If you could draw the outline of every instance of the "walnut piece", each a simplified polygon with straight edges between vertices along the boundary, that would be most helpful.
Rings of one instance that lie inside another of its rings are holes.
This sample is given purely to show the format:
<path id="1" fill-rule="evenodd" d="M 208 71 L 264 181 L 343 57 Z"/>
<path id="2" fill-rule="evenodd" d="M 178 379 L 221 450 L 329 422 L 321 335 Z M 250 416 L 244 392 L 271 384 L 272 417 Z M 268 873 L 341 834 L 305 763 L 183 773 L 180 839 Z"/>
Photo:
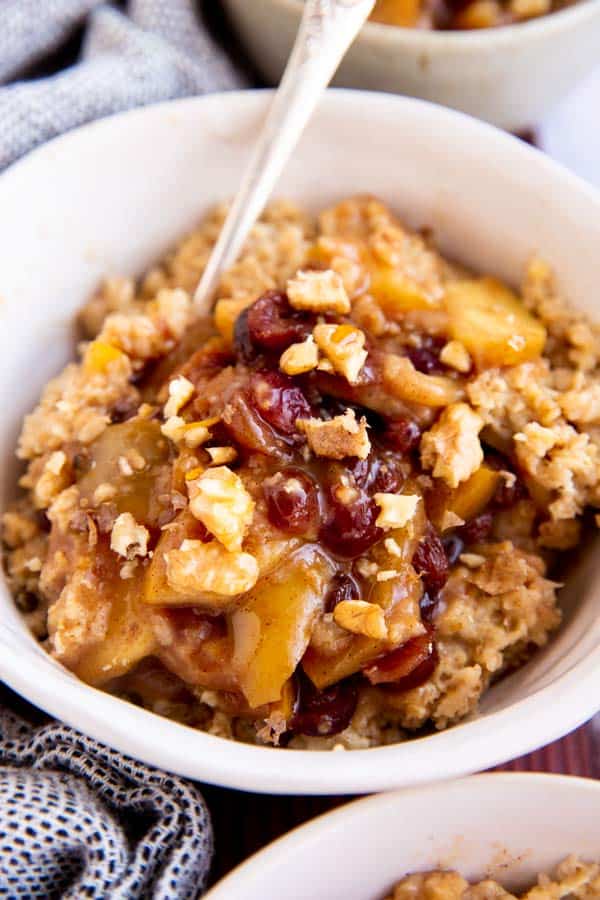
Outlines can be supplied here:
<path id="1" fill-rule="evenodd" d="M 296 423 L 297 429 L 306 434 L 310 449 L 317 455 L 333 459 L 342 459 L 353 455 L 364 460 L 368 455 L 371 447 L 367 431 L 367 420 L 363 417 L 357 422 L 354 411 L 349 409 L 343 415 L 339 415 L 330 420 L 324 421 L 316 418 L 304 419 L 298 419 Z"/>
<path id="2" fill-rule="evenodd" d="M 137 556 L 146 556 L 149 533 L 145 527 L 138 524 L 130 513 L 126 512 L 120 514 L 115 521 L 111 533 L 110 548 L 116 553 L 130 560 Z"/>
<path id="3" fill-rule="evenodd" d="M 376 604 L 358 600 L 346 600 L 338 603 L 335 607 L 333 613 L 334 620 L 339 626 L 352 633 L 378 640 L 385 640 L 387 636 L 387 628 L 383 609 Z"/>
<path id="4" fill-rule="evenodd" d="M 360 329 L 348 324 L 317 324 L 313 331 L 314 339 L 318 347 L 332 365 L 333 369 L 345 377 L 350 384 L 356 384 L 369 352 L 364 349 L 365 335 Z"/>
<path id="5" fill-rule="evenodd" d="M 283 372 L 291 376 L 301 374 L 312 370 L 316 368 L 318 363 L 318 349 L 311 335 L 305 341 L 292 344 L 285 350 L 280 359 L 280 367 Z"/>
<path id="6" fill-rule="evenodd" d="M 386 493 L 375 493 L 374 497 L 376 504 L 380 507 L 380 512 L 375 523 L 377 527 L 387 530 L 404 527 L 414 517 L 420 497 L 417 495 Z"/>
<path id="7" fill-rule="evenodd" d="M 481 416 L 465 403 L 457 403 L 447 407 L 432 428 L 423 435 L 421 442 L 421 459 L 424 469 L 433 469 L 433 476 L 441 478 L 452 488 L 465 481 L 478 469 L 483 461 L 483 452 L 478 436 L 484 424 Z"/>
<path id="8" fill-rule="evenodd" d="M 194 386 L 188 379 L 183 376 L 179 376 L 170 382 L 168 387 L 169 397 L 164 407 L 164 413 L 166 420 L 175 415 L 188 403 L 194 392 Z"/>
<path id="9" fill-rule="evenodd" d="M 468 373 L 472 365 L 472 360 L 465 346 L 460 341 L 454 340 L 450 340 L 442 349 L 439 357 L 441 362 L 461 373 Z"/>
<path id="10" fill-rule="evenodd" d="M 196 540 L 184 540 L 179 549 L 170 550 L 165 555 L 168 584 L 175 590 L 190 596 L 207 592 L 225 596 L 232 596 L 243 593 L 251 589 L 257 581 L 259 570 L 258 561 L 249 553 L 236 551 L 230 552 L 217 541 L 206 543 Z"/>
<path id="11" fill-rule="evenodd" d="M 226 466 L 219 466 L 205 471 L 196 479 L 187 481 L 187 487 L 190 500 L 190 509 L 193 515 L 204 524 L 209 531 L 231 552 L 240 550 L 246 532 L 253 518 L 255 503 L 245 487 L 240 477 Z"/>
<path id="12" fill-rule="evenodd" d="M 340 275 L 330 269 L 325 271 L 299 271 L 296 276 L 287 282 L 287 292 L 290 304 L 296 309 L 312 311 L 318 313 L 332 313 L 342 315 L 350 313 L 350 302 Z"/>

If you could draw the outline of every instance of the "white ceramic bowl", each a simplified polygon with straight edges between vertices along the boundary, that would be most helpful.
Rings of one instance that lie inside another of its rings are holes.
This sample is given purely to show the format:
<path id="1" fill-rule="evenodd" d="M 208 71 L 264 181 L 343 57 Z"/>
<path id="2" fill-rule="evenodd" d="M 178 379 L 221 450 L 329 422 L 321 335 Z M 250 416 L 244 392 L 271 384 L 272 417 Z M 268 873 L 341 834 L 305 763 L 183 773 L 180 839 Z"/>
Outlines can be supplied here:
<path id="1" fill-rule="evenodd" d="M 600 0 L 581 0 L 571 8 L 533 21 L 506 27 L 465 32 L 437 32 L 367 23 L 342 63 L 334 83 L 340 86 L 399 93 L 440 103 L 469 113 L 506 129 L 517 131 L 533 126 L 599 61 L 600 33 Z M 285 65 L 300 19 L 303 0 L 224 0 L 230 17 L 258 68 L 271 83 L 277 83 Z"/>
<path id="2" fill-rule="evenodd" d="M 40 149 L 0 177 L 0 384 L 2 388 L 0 510 L 13 492 L 16 478 L 15 443 L 22 416 L 33 407 L 45 382 L 72 356 L 71 317 L 104 273 L 139 273 L 195 222 L 206 207 L 232 193 L 269 99 L 264 92 L 246 92 L 171 103 L 121 115 L 78 130 Z M 324 98 L 277 191 L 317 209 L 354 192 L 371 191 L 388 200 L 411 224 L 432 226 L 443 249 L 466 264 L 515 280 L 532 253 L 539 251 L 555 265 L 559 280 L 577 305 L 596 314 L 600 228 L 600 198 L 591 189 L 528 146 L 473 119 L 417 101 L 380 94 L 332 91 Z M 425 782 L 479 770 L 524 753 L 568 732 L 600 708 L 600 619 L 599 561 L 588 553 L 563 593 L 566 621 L 552 643 L 527 666 L 492 689 L 483 700 L 479 717 L 445 732 L 403 744 L 350 753 L 279 751 L 231 742 L 183 727 L 84 685 L 51 660 L 27 633 L 5 587 L 0 585 L 0 674 L 12 687 L 48 711 L 113 746 L 153 764 L 198 779 L 250 790 L 289 793 L 359 793 Z"/>
<path id="3" fill-rule="evenodd" d="M 373 797 L 352 803 L 296 829 L 247 861 L 211 890 L 205 900 L 262 900 L 266 895 L 294 900 L 382 900 L 395 882 L 410 872 L 441 868 L 455 868 L 467 879 L 497 878 L 507 889 L 521 890 L 535 882 L 538 873 L 549 872 L 571 852 L 590 862 L 600 860 L 600 833 L 598 829 L 598 811 L 600 804 L 600 782 L 549 775 L 505 773 L 479 776 L 460 781 Z"/>

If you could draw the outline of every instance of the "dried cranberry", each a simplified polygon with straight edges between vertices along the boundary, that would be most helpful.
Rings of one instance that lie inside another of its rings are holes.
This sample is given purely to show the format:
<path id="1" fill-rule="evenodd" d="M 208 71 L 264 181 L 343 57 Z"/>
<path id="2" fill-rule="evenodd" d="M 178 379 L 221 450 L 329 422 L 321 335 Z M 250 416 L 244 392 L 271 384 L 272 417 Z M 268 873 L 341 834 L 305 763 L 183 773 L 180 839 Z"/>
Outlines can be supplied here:
<path id="1" fill-rule="evenodd" d="M 412 563 L 416 571 L 422 578 L 426 590 L 435 595 L 444 585 L 448 577 L 449 571 L 448 560 L 442 542 L 434 529 L 430 526 L 425 537 L 421 539 L 413 557 Z"/>
<path id="2" fill-rule="evenodd" d="M 471 520 L 463 526 L 457 529 L 457 533 L 462 540 L 466 545 L 478 543 L 486 539 L 491 532 L 493 525 L 493 516 L 491 512 L 485 512 Z"/>
<path id="3" fill-rule="evenodd" d="M 339 602 L 360 599 L 360 590 L 356 581 L 350 575 L 342 573 L 338 573 L 333 579 L 325 599 L 325 612 L 331 612 Z"/>
<path id="4" fill-rule="evenodd" d="M 375 503 L 364 491 L 357 489 L 357 496 L 347 503 L 340 502 L 336 497 L 335 488 L 330 494 L 330 506 L 328 519 L 320 531 L 320 539 L 325 546 L 340 556 L 347 558 L 354 558 L 361 555 L 381 537 L 383 533 L 375 524 L 379 511 Z"/>
<path id="5" fill-rule="evenodd" d="M 251 394 L 257 413 L 275 429 L 285 435 L 297 435 L 296 419 L 311 417 L 311 408 L 301 389 L 288 377 L 276 371 L 264 371 L 253 375 L 251 381 Z"/>
<path id="6" fill-rule="evenodd" d="M 402 486 L 406 477 L 405 471 L 401 461 L 392 453 L 384 451 L 379 454 L 372 453 L 366 460 L 353 460 L 348 466 L 348 470 L 352 475 L 357 486 L 373 494 L 377 492 L 397 492 Z"/>
<path id="7" fill-rule="evenodd" d="M 457 561 L 464 548 L 464 543 L 458 533 L 454 533 L 443 538 L 442 541 L 447 558 L 449 566 L 453 566 Z"/>
<path id="8" fill-rule="evenodd" d="M 396 687 L 415 675 L 416 670 L 421 668 L 425 664 L 430 662 L 435 650 L 433 638 L 428 633 L 410 639 L 393 651 L 363 670 L 365 675 L 372 685 L 394 683 Z M 429 677 L 430 671 L 423 679 Z"/>
<path id="9" fill-rule="evenodd" d="M 439 656 L 437 648 L 434 642 L 431 642 L 431 651 L 429 655 L 407 675 L 393 684 L 385 685 L 381 686 L 386 690 L 395 693 L 401 693 L 422 686 L 433 674 L 439 661 Z"/>
<path id="10" fill-rule="evenodd" d="M 319 692 L 305 675 L 301 674 L 298 680 L 299 684 L 298 709 L 289 724 L 292 731 L 309 736 L 330 736 L 341 732 L 349 725 L 357 705 L 357 688 L 354 680 L 344 680 Z"/>
<path id="11" fill-rule="evenodd" d="M 267 504 L 268 518 L 275 527 L 293 534 L 304 534 L 309 530 L 312 523 L 317 519 L 319 510 L 317 487 L 315 483 L 308 474 L 299 469 L 290 467 L 282 470 L 264 482 L 263 490 Z"/>
<path id="12" fill-rule="evenodd" d="M 403 454 L 407 454 L 416 449 L 419 445 L 421 437 L 421 430 L 417 424 L 412 420 L 404 418 L 400 418 L 387 423 L 382 436 L 383 441 L 394 449 Z"/>
<path id="13" fill-rule="evenodd" d="M 263 350 L 274 352 L 280 352 L 284 350 L 292 343 L 304 340 L 312 331 L 313 320 L 311 316 L 293 309 L 289 304 L 286 294 L 280 291 L 271 290 L 265 293 L 248 308 L 246 318 L 248 341 L 253 345 Z"/>
<path id="14" fill-rule="evenodd" d="M 439 604 L 439 596 L 430 594 L 426 591 L 424 591 L 419 602 L 420 613 L 422 622 L 429 628 L 433 628 L 433 620 Z"/>
<path id="15" fill-rule="evenodd" d="M 417 370 L 426 374 L 437 374 L 445 372 L 445 367 L 439 358 L 440 352 L 445 343 L 444 339 L 429 336 L 425 336 L 422 340 L 421 346 L 417 348 L 411 348 L 407 350 L 407 355 Z"/>

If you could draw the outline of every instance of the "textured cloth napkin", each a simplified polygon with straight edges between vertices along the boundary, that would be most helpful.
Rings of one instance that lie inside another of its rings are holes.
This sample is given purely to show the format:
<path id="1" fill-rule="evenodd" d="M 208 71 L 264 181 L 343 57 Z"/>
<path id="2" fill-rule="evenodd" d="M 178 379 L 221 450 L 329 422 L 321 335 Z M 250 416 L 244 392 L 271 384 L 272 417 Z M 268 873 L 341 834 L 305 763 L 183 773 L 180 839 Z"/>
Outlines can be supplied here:
<path id="1" fill-rule="evenodd" d="M 0 700 L 0 898 L 105 898 L 178 900 L 200 895 L 212 856 L 212 833 L 208 813 L 196 786 L 139 764 L 56 722 L 34 728 Z M 119 8 L 91 0 L 0 0 L 0 170 L 43 142 L 92 119 L 137 106 L 178 97 L 245 86 L 244 78 L 204 29 L 199 7 L 190 0 L 131 0 Z M 80 26 L 86 27 L 80 61 L 51 77 L 18 81 L 60 45 Z"/>
<path id="2" fill-rule="evenodd" d="M 197 897 L 202 889 L 212 857 L 212 830 L 206 806 L 197 788 L 184 780 L 144 766 L 57 722 L 35 727 L 5 706 L 0 707 L 0 897 L 38 900 L 88 898 L 180 900 Z"/>
<path id="3" fill-rule="evenodd" d="M 202 24 L 198 3 L 188 0 L 130 0 L 123 12 L 96 0 L 0 0 L 0 85 L 0 120 L 2 124 L 0 143 L 0 170 L 37 145 L 72 128 L 103 116 L 133 107 L 174 98 L 246 86 L 245 78 L 218 47 Z M 50 78 L 7 84 L 60 45 L 76 27 L 85 22 L 86 27 L 81 59 L 77 64 Z"/>

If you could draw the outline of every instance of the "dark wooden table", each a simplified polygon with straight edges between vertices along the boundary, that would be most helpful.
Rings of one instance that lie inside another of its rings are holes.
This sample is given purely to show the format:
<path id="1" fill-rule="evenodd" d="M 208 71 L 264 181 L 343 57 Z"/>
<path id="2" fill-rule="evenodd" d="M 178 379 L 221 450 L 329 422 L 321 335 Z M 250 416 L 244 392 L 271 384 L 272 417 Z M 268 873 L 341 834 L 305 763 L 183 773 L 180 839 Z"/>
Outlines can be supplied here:
<path id="1" fill-rule="evenodd" d="M 257 850 L 293 828 L 352 799 L 351 797 L 303 797 L 291 796 L 273 797 L 204 786 L 202 788 L 212 814 L 215 833 L 215 857 L 211 873 L 212 884 Z M 600 722 L 586 724 L 563 739 L 533 753 L 500 767 L 502 771 L 536 771 L 562 773 L 596 778 L 600 777 Z"/>

